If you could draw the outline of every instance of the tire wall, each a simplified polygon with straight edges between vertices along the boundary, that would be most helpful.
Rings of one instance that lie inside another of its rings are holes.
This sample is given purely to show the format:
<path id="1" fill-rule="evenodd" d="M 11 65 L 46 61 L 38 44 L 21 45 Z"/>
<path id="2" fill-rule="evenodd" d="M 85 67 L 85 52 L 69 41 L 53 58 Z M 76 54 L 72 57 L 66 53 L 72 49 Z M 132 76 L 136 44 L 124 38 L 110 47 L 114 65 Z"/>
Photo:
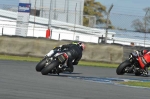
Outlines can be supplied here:
<path id="1" fill-rule="evenodd" d="M 60 46 L 59 45 L 71 43 L 71 41 L 58 41 L 42 38 L 34 38 L 30 37 L 28 38 L 22 37 L 4 36 L 0 36 L 0 54 L 12 55 L 29 56 L 42 57 L 46 54 L 52 49 L 56 46 Z M 128 58 L 129 53 L 133 51 L 134 50 L 139 49 L 143 49 L 140 47 L 125 46 L 113 44 L 100 44 L 84 43 L 86 44 L 86 48 L 84 52 L 83 53 L 82 60 L 93 61 L 99 61 L 115 63 L 121 63 L 124 59 Z"/>

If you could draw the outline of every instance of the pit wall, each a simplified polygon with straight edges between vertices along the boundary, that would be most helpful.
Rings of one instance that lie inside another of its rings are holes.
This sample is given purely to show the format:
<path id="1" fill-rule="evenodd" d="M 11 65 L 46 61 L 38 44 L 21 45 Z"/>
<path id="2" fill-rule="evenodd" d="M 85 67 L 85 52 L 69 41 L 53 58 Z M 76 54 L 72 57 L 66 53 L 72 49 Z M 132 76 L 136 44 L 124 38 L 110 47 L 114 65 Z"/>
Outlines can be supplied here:
<path id="1" fill-rule="evenodd" d="M 59 41 L 42 38 L 34 38 L 30 37 L 28 38 L 22 37 L 4 36 L 0 36 L 0 54 L 11 55 L 27 56 L 44 57 L 45 53 L 46 54 L 52 49 L 56 46 L 62 45 L 65 44 L 71 43 L 71 41 Z M 86 44 L 86 48 L 84 52 L 83 53 L 82 60 L 91 61 L 99 61 L 111 63 L 120 63 L 124 60 L 128 58 L 129 53 L 133 51 L 134 50 L 138 49 L 139 50 L 144 48 L 142 47 L 126 46 L 114 44 L 102 44 L 84 43 Z"/>

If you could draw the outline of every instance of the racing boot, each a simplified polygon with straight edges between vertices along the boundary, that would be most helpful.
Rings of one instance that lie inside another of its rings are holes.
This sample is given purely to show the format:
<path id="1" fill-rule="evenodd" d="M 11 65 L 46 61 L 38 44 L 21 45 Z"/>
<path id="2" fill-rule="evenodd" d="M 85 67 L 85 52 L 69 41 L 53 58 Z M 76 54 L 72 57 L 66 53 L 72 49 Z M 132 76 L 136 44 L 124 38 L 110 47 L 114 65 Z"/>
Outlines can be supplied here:
<path id="1" fill-rule="evenodd" d="M 71 67 L 73 68 L 68 67 L 64 68 L 64 71 L 68 71 L 68 72 L 72 73 L 74 69 L 75 68 Z"/>
<path id="2" fill-rule="evenodd" d="M 147 77 L 148 75 L 148 67 L 145 67 L 143 70 L 143 76 Z"/>

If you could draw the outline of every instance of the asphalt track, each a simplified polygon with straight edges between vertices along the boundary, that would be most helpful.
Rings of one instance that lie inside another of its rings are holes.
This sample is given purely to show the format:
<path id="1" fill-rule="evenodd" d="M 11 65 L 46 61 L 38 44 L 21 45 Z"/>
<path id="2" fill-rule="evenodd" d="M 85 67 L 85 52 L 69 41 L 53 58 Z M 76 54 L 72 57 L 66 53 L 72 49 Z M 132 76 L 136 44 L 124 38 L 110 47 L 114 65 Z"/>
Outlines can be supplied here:
<path id="1" fill-rule="evenodd" d="M 108 68 L 92 67 L 78 66 L 74 67 L 75 69 L 74 73 L 70 74 L 60 74 L 60 76 L 54 75 L 49 75 L 45 76 L 40 73 L 35 71 L 35 65 L 38 63 L 34 62 L 31 62 L 13 61 L 0 60 L 0 99 L 150 99 L 150 89 L 146 88 L 127 87 L 125 86 L 119 85 L 115 83 L 119 81 L 119 79 L 131 79 L 146 80 L 150 80 L 150 77 L 143 77 L 139 76 L 139 77 L 132 75 L 124 75 L 120 76 L 115 74 L 115 68 Z M 118 80 L 117 80 L 113 78 L 117 78 Z"/>

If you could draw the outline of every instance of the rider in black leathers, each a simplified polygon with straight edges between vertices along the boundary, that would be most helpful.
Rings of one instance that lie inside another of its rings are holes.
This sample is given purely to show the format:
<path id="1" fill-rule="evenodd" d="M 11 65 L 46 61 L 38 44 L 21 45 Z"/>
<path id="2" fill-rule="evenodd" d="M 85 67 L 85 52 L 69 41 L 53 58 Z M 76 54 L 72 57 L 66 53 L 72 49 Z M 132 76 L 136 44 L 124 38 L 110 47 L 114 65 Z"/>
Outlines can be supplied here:
<path id="1" fill-rule="evenodd" d="M 80 60 L 82 57 L 82 52 L 85 48 L 85 47 L 84 43 L 78 42 L 80 43 L 75 43 L 64 45 L 61 46 L 61 50 L 66 49 L 68 50 L 65 50 L 66 54 L 68 55 L 68 59 L 67 64 L 68 68 L 65 68 L 65 71 L 73 72 L 73 65 L 77 65 Z"/>

